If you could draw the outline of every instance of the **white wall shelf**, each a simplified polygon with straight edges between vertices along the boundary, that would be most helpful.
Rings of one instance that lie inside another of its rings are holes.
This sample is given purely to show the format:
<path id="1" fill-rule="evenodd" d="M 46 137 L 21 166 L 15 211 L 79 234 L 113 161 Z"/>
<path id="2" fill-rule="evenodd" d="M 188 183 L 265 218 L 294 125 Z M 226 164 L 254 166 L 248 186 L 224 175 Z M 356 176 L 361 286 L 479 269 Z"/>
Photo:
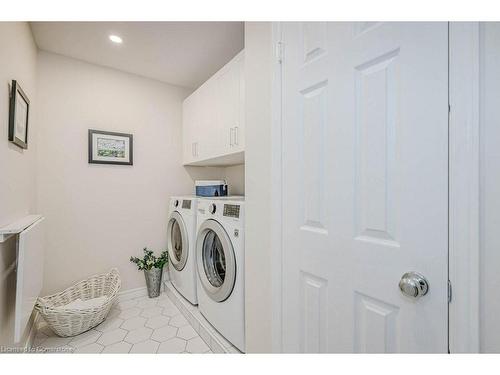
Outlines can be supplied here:
<path id="1" fill-rule="evenodd" d="M 9 238 L 21 232 L 28 227 L 42 218 L 42 215 L 28 215 L 6 226 L 0 228 L 0 243 L 4 242 Z"/>

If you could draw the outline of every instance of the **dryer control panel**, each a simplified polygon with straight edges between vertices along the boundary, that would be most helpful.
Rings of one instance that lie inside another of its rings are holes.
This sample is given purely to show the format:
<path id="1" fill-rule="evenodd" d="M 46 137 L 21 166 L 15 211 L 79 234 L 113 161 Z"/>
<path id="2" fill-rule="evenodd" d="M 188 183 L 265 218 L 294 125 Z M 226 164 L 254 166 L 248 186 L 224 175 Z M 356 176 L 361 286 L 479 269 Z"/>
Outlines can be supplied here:
<path id="1" fill-rule="evenodd" d="M 239 205 L 231 204 L 224 204 L 223 215 L 223 216 L 235 218 L 239 218 L 240 214 L 240 207 Z"/>

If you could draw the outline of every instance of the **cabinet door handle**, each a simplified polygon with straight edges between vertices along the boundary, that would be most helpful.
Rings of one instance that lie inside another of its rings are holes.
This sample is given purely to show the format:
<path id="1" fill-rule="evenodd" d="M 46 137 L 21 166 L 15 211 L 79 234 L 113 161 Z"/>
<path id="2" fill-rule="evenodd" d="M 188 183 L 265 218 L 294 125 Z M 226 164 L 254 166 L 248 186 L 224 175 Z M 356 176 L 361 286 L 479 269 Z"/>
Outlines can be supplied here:
<path id="1" fill-rule="evenodd" d="M 195 156 L 195 144 L 196 143 L 192 142 L 192 156 Z"/>
<path id="2" fill-rule="evenodd" d="M 198 156 L 198 142 L 195 142 L 195 156 Z"/>
<path id="3" fill-rule="evenodd" d="M 230 131 L 230 147 L 232 147 L 234 145 L 233 140 L 233 129 L 235 128 L 231 128 L 229 129 Z"/>
<path id="4" fill-rule="evenodd" d="M 238 129 L 239 129 L 237 125 L 235 128 L 234 126 L 234 144 L 236 145 L 240 144 L 238 142 Z"/>

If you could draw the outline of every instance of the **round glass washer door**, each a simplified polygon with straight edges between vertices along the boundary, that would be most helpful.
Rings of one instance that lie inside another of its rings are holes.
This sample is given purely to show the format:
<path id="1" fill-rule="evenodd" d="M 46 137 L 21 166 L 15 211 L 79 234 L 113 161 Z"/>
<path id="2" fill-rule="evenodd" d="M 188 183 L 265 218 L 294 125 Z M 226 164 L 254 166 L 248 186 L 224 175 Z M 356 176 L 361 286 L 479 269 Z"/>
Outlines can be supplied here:
<path id="1" fill-rule="evenodd" d="M 186 228 L 183 220 L 180 214 L 176 211 L 173 211 L 170 217 L 167 228 L 167 248 L 170 262 L 177 271 L 181 271 L 185 267 L 188 256 L 189 246 Z"/>
<path id="2" fill-rule="evenodd" d="M 236 264 L 233 246 L 228 235 L 221 225 L 216 220 L 208 219 L 200 227 L 198 232 L 196 248 L 198 275 L 201 283 L 205 291 L 211 299 L 217 302 L 221 302 L 227 299 L 230 295 L 234 287 L 236 274 Z"/>

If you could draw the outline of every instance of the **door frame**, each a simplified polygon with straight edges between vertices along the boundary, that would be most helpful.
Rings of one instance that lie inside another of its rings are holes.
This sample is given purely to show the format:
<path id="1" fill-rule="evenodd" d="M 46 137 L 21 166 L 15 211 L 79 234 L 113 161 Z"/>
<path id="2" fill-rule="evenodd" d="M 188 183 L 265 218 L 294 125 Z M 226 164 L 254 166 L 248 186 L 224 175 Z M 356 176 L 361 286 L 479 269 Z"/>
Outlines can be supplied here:
<path id="1" fill-rule="evenodd" d="M 480 143 L 480 22 L 449 22 L 449 101 L 450 105 L 449 128 L 449 279 L 451 283 L 451 301 L 449 305 L 449 348 L 451 353 L 478 353 L 480 349 L 480 330 L 479 326 L 480 312 L 479 286 L 480 270 Z"/>
<path id="2" fill-rule="evenodd" d="M 449 305 L 449 353 L 479 353 L 479 203 L 479 163 L 480 159 L 479 134 L 479 80 L 480 24 L 476 22 L 449 22 L 449 29 L 449 190 L 449 235 L 448 270 L 450 283 L 451 301 Z M 272 140 L 271 161 L 272 184 L 270 188 L 273 196 L 280 199 L 273 199 L 271 222 L 272 302 L 272 344 L 273 352 L 283 352 L 282 305 L 283 283 L 282 279 L 283 245 L 282 231 L 283 203 L 282 138 L 283 134 L 282 113 L 282 67 L 281 63 L 283 43 L 281 22 L 272 22 L 272 42 L 276 55 L 271 67 L 273 76 L 272 93 L 273 103 L 271 136 Z"/>
<path id="3" fill-rule="evenodd" d="M 271 247 L 271 266 L 272 272 L 271 277 L 272 311 L 271 315 L 272 339 L 272 348 L 273 352 L 278 353 L 283 351 L 282 307 L 283 305 L 283 274 L 282 270 L 283 262 L 283 206 L 284 208 L 282 191 L 283 187 L 282 148 L 283 133 L 282 118 L 282 54 L 283 50 L 282 35 L 282 22 L 272 22 L 272 47 L 275 54 L 271 67 L 272 73 L 272 103 L 271 156 L 271 165 L 270 170 L 273 177 L 271 180 L 271 196 L 280 198 L 271 200 L 271 217 L 270 221 L 271 229 L 270 243 Z"/>

